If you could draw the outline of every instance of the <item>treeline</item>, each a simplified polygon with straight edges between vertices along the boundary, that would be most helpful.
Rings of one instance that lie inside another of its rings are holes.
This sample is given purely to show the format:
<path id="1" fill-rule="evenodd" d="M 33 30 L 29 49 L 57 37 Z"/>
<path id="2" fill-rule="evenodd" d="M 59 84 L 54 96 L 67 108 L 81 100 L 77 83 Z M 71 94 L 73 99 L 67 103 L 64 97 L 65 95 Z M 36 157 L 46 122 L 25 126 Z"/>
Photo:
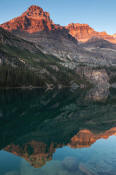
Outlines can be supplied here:
<path id="1" fill-rule="evenodd" d="M 32 86 L 30 85 L 34 86 L 43 87 L 45 86 L 45 84 L 44 80 L 41 79 L 38 74 L 35 73 L 23 67 L 23 68 L 18 67 L 14 67 L 14 68 L 8 65 L 1 65 L 0 68 L 0 87 L 13 87 Z"/>

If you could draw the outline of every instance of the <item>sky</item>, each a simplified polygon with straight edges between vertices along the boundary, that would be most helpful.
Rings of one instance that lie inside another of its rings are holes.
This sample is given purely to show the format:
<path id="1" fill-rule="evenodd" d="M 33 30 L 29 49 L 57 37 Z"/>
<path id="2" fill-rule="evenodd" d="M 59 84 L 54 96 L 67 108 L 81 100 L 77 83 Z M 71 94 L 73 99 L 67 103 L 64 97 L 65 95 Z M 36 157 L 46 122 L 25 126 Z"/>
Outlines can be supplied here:
<path id="1" fill-rule="evenodd" d="M 73 22 L 76 23 L 81 23 L 88 24 L 92 27 L 97 31 L 105 31 L 110 34 L 116 33 L 116 0 L 0 0 L 0 24 L 1 24 L 9 20 L 22 14 L 29 6 L 33 5 L 37 5 L 41 7 L 46 11 L 49 12 L 51 17 L 55 24 L 66 25 Z"/>

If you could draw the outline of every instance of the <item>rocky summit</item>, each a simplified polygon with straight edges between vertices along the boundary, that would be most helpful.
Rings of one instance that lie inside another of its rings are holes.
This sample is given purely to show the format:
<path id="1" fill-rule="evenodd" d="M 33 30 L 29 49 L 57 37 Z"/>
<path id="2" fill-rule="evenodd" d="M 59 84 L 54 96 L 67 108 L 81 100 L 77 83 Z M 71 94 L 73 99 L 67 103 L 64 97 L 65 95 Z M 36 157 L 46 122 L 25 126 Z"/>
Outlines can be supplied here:
<path id="1" fill-rule="evenodd" d="M 63 28 L 58 25 L 55 25 L 51 19 L 50 20 L 50 16 L 48 12 L 44 12 L 43 9 L 37 6 L 32 5 L 32 6 L 27 9 L 27 11 L 26 11 L 19 17 L 13 19 L 8 22 L 5 23 L 1 26 L 5 29 L 11 31 L 24 31 L 29 33 L 33 33 L 43 31 L 49 31 L 54 30 L 59 28 Z"/>

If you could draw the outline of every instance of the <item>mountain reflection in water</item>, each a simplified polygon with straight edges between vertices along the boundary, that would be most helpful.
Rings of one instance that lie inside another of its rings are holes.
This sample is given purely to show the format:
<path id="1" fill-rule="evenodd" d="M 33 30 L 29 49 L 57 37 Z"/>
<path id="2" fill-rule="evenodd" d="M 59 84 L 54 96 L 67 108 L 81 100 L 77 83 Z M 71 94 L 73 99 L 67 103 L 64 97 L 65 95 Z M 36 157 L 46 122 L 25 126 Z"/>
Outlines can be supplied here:
<path id="1" fill-rule="evenodd" d="M 0 148 L 1 149 L 0 156 L 0 175 L 35 175 L 39 174 L 44 175 L 106 175 L 115 175 L 116 169 L 116 152 L 115 148 L 116 144 L 116 101 L 115 90 L 111 90 L 108 94 L 107 99 L 104 95 L 104 99 L 97 101 L 87 98 L 91 91 L 80 90 L 80 89 L 73 92 L 67 89 L 57 91 L 57 90 L 45 92 L 42 90 L 0 90 Z M 7 161 L 7 164 L 4 162 Z"/>

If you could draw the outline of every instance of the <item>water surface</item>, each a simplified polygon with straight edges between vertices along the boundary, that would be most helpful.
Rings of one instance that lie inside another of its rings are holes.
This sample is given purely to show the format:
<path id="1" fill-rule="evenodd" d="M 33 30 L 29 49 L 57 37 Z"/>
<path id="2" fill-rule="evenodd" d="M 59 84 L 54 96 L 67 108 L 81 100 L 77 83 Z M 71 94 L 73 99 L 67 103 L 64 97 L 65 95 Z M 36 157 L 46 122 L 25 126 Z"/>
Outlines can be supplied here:
<path id="1" fill-rule="evenodd" d="M 72 91 L 68 89 L 63 90 L 46 91 L 40 90 L 1 90 L 0 93 L 0 155 L 0 175 L 73 175 L 116 175 L 116 99 L 116 90 L 110 90 L 107 95 L 100 92 L 100 96 L 98 99 L 99 93 L 95 96 L 92 91 L 84 90 L 80 90 Z"/>

